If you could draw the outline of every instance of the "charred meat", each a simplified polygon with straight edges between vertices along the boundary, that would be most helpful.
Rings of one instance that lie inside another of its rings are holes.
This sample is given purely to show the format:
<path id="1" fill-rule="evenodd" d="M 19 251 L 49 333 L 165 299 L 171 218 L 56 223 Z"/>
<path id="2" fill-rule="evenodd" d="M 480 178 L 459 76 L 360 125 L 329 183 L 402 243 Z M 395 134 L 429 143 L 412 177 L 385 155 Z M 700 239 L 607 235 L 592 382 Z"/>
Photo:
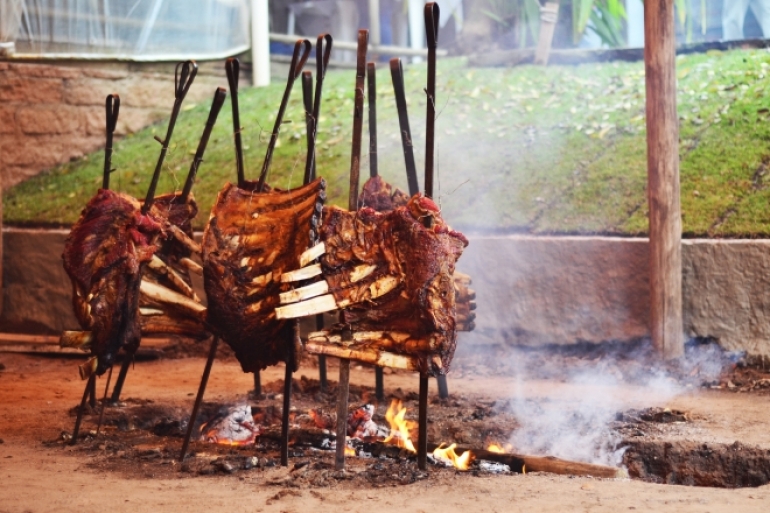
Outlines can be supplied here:
<path id="1" fill-rule="evenodd" d="M 191 194 L 183 203 L 180 194 L 168 194 L 155 198 L 152 208 L 153 215 L 162 220 L 165 235 L 157 240 L 158 251 L 148 265 L 144 279 L 197 302 L 201 302 L 192 288 L 191 272 L 201 273 L 202 269 L 191 258 L 196 254 L 200 255 L 200 249 L 193 240 L 192 222 L 198 212 L 197 205 Z M 201 317 L 195 311 L 167 301 L 161 301 L 143 292 L 140 298 L 142 334 L 171 334 L 202 338 L 208 336 Z"/>
<path id="2" fill-rule="evenodd" d="M 141 338 L 138 305 L 143 266 L 151 260 L 156 249 L 155 240 L 161 232 L 161 225 L 151 212 L 147 215 L 141 213 L 139 202 L 135 198 L 109 190 L 100 189 L 85 207 L 66 240 L 63 256 L 64 267 L 73 284 L 73 303 L 75 314 L 82 328 L 91 331 L 90 350 L 93 357 L 84 369 L 85 377 L 94 371 L 101 376 L 113 363 L 116 353 L 122 348 L 131 354 L 137 350 Z"/>
<path id="3" fill-rule="evenodd" d="M 430 199 L 416 195 L 404 206 L 384 214 L 367 207 L 353 212 L 334 207 L 326 208 L 320 234 L 326 252 L 319 260 L 324 283 L 304 286 L 294 291 L 299 302 L 278 308 L 278 316 L 288 318 L 333 309 L 342 309 L 342 323 L 353 333 L 349 344 L 357 343 L 399 354 L 407 354 L 417 359 L 419 371 L 437 375 L 447 371 L 453 355 L 456 341 L 454 272 L 455 264 L 468 242 L 463 235 L 450 229 L 441 218 L 438 207 Z M 302 302 L 312 290 L 325 293 Z M 339 339 L 338 335 L 331 334 L 330 340 Z"/>
<path id="4" fill-rule="evenodd" d="M 293 341 L 291 323 L 275 318 L 274 308 L 279 305 L 279 294 L 290 289 L 290 285 L 282 282 L 282 272 L 299 267 L 299 255 L 304 252 L 315 235 L 325 197 L 325 181 L 319 179 L 299 188 L 286 191 L 255 192 L 256 184 L 248 183 L 249 187 L 243 189 L 228 183 L 219 193 L 203 236 L 202 251 L 205 289 L 209 304 L 207 322 L 234 350 L 244 372 L 253 372 L 281 362 L 297 362 L 298 341 Z"/>

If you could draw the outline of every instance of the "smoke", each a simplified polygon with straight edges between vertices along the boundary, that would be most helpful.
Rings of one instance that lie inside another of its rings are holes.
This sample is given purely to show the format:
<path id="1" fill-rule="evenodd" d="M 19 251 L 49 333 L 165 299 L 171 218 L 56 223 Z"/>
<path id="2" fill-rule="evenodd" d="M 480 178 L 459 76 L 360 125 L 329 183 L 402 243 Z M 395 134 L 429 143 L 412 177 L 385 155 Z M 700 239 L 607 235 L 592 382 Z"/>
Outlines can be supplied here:
<path id="1" fill-rule="evenodd" d="M 619 376 L 613 361 L 603 360 L 577 369 L 565 369 L 564 383 L 553 383 L 546 386 L 553 387 L 547 394 L 531 394 L 531 383 L 518 378 L 510 393 L 510 398 L 507 407 L 515 416 L 520 426 L 509 439 L 517 453 L 550 455 L 565 459 L 620 467 L 624 450 L 621 436 L 611 428 L 618 413 L 633 407 L 659 405 L 664 404 L 685 389 L 675 380 L 660 370 L 636 372 L 634 376 Z M 629 386 L 624 378 L 631 378 L 635 385 Z"/>

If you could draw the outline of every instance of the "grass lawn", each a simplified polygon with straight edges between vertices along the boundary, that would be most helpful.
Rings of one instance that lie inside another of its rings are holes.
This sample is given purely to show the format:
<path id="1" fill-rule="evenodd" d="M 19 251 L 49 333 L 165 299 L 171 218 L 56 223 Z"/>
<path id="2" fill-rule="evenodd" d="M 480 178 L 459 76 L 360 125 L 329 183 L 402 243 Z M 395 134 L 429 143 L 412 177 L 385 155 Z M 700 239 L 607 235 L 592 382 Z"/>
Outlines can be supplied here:
<path id="1" fill-rule="evenodd" d="M 462 59 L 439 60 L 437 84 L 437 195 L 446 219 L 455 227 L 469 232 L 590 233 L 633 235 L 647 232 L 644 67 L 642 62 L 500 69 L 469 68 Z M 770 101 L 764 92 L 770 85 L 770 53 L 763 50 L 745 50 L 678 57 L 677 61 L 683 227 L 685 236 L 736 237 L 770 237 L 770 189 L 766 184 L 770 158 Z M 58 167 L 5 191 L 5 223 L 70 225 L 101 183 L 102 151 Z M 326 78 L 320 123 L 317 159 L 319 174 L 327 179 L 330 203 L 346 205 L 352 126 L 354 71 L 330 71 Z M 257 179 L 284 86 L 281 78 L 268 88 L 241 90 L 239 98 L 248 178 Z M 165 121 L 118 141 L 113 159 L 112 188 L 143 198 L 160 149 L 152 135 L 165 135 Z M 202 211 L 197 224 L 201 227 L 219 188 L 236 175 L 229 101 L 224 107 L 209 144 L 194 191 Z M 297 186 L 303 178 L 306 143 L 299 82 L 292 96 L 267 181 L 277 187 Z M 392 184 L 407 189 L 393 93 L 386 65 L 378 70 L 378 125 L 380 174 Z M 208 112 L 208 105 L 198 105 L 180 115 L 158 189 L 159 193 L 181 189 Z M 425 130 L 425 65 L 412 65 L 405 69 L 410 118 L 418 170 L 423 166 Z M 363 156 L 362 181 L 367 177 L 368 157 Z"/>

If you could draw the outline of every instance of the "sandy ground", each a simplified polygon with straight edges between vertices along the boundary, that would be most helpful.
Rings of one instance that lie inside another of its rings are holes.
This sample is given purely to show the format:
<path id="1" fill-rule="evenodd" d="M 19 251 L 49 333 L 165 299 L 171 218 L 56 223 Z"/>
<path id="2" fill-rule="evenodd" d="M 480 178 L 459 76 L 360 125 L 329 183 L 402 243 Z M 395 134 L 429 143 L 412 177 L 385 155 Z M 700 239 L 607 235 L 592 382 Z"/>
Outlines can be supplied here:
<path id="1" fill-rule="evenodd" d="M 56 439 L 62 431 L 71 431 L 73 421 L 68 412 L 81 398 L 83 383 L 77 378 L 76 360 L 7 353 L 0 353 L 0 436 L 0 512 L 72 512 L 213 511 L 300 512 L 311 511 L 355 511 L 494 512 L 521 511 L 558 512 L 569 511 L 612 512 L 627 511 L 736 513 L 770 511 L 770 486 L 729 490 L 652 484 L 629 480 L 607 480 L 539 474 L 483 476 L 455 473 L 440 479 L 427 478 L 410 485 L 381 488 L 331 488 L 289 489 L 271 484 L 290 471 L 280 467 L 243 475 L 192 476 L 184 473 L 173 479 L 128 478 L 118 473 L 94 471 L 89 465 L 89 454 L 42 442 Z M 700 419 L 696 427 L 681 432 L 680 437 L 713 442 L 733 442 L 770 447 L 770 396 L 699 390 L 670 399 L 667 404 L 651 404 L 646 388 L 627 386 L 622 390 L 628 405 L 640 407 L 665 406 L 689 411 Z M 202 357 L 138 362 L 126 382 L 123 396 L 191 407 L 204 362 Z M 483 398 L 504 398 L 515 385 L 528 398 L 569 403 L 571 394 L 606 393 L 589 385 L 582 389 L 554 381 L 536 380 L 517 383 L 511 378 L 468 376 L 450 381 L 452 394 Z M 252 387 L 251 375 L 243 374 L 235 361 L 216 361 L 205 399 L 227 401 L 243 398 Z M 386 386 L 416 391 L 418 383 L 415 375 L 386 375 Z M 369 385 L 374 381 L 370 370 L 353 368 L 350 382 Z M 263 372 L 263 383 L 283 378 L 281 367 Z M 316 375 L 314 369 L 304 368 L 298 374 Z M 330 369 L 330 379 L 336 377 L 336 369 Z M 83 429 L 94 428 L 87 420 Z"/>

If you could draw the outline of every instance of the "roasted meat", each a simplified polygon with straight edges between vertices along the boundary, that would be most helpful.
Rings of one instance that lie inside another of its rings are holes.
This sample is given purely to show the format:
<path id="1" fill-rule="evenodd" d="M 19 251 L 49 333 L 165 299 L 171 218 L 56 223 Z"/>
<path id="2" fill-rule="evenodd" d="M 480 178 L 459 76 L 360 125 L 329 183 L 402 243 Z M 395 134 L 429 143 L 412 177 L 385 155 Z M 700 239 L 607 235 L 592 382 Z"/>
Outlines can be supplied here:
<path id="1" fill-rule="evenodd" d="M 197 215 L 199 209 L 191 194 L 184 203 L 178 194 L 168 194 L 155 198 L 152 208 L 153 216 L 161 219 L 165 236 L 157 239 L 158 250 L 148 265 L 144 279 L 176 293 L 184 296 L 197 303 L 201 302 L 192 288 L 191 271 L 201 273 L 203 269 L 191 259 L 196 253 L 199 257 L 200 249 L 193 241 L 192 221 Z M 182 305 L 150 297 L 147 293 L 142 293 L 140 297 L 141 325 L 143 334 L 171 334 L 187 336 L 195 338 L 204 338 L 209 335 L 198 311 L 185 307 L 189 302 Z"/>
<path id="2" fill-rule="evenodd" d="M 455 264 L 468 242 L 463 235 L 450 229 L 442 220 L 437 206 L 430 199 L 416 195 L 404 206 L 387 213 L 379 213 L 368 207 L 352 212 L 334 207 L 324 208 L 324 221 L 319 232 L 326 252 L 319 260 L 324 282 L 303 287 L 294 291 L 294 296 L 284 295 L 287 303 L 316 295 L 307 301 L 280 307 L 277 312 L 279 317 L 291 317 L 338 308 L 342 310 L 342 323 L 352 332 L 349 342 L 341 341 L 342 331 L 328 334 L 328 341 L 338 341 L 351 347 L 355 344 L 398 354 L 406 354 L 416 359 L 418 370 L 434 375 L 446 372 L 453 356 L 456 340 L 454 272 Z"/>
<path id="3" fill-rule="evenodd" d="M 73 284 L 73 303 L 75 314 L 82 328 L 91 331 L 88 348 L 93 356 L 82 370 L 84 377 L 95 371 L 100 376 L 113 364 L 116 353 L 122 348 L 132 354 L 138 347 L 141 335 L 138 310 L 139 290 L 144 265 L 151 260 L 156 249 L 155 240 L 161 232 L 161 225 L 152 214 L 142 214 L 139 203 L 135 198 L 109 190 L 100 189 L 85 207 L 66 240 L 63 255 L 64 267 Z"/>
<path id="4" fill-rule="evenodd" d="M 274 310 L 279 303 L 279 294 L 290 289 L 290 285 L 281 282 L 283 272 L 300 266 L 299 257 L 314 238 L 325 196 L 325 181 L 318 179 L 305 186 L 287 191 L 252 192 L 256 185 L 249 183 L 249 188 L 241 188 L 229 183 L 219 193 L 203 236 L 202 251 L 205 290 L 209 304 L 207 322 L 234 350 L 244 372 L 253 372 L 281 362 L 296 362 L 297 341 L 293 340 L 292 324 L 276 318 Z"/>
<path id="5" fill-rule="evenodd" d="M 363 186 L 359 201 L 359 207 L 370 207 L 379 212 L 389 212 L 408 203 L 410 197 L 398 188 L 394 188 L 378 175 L 368 179 Z M 475 291 L 470 289 L 471 277 L 456 270 L 454 276 L 454 281 L 456 301 L 456 313 L 457 331 L 472 331 L 475 327 Z"/>
<path id="6" fill-rule="evenodd" d="M 409 196 L 404 192 L 397 188 L 394 191 L 392 186 L 378 175 L 368 179 L 363 186 L 359 199 L 359 208 L 368 207 L 380 212 L 389 212 L 398 207 L 405 206 L 409 200 Z"/>

